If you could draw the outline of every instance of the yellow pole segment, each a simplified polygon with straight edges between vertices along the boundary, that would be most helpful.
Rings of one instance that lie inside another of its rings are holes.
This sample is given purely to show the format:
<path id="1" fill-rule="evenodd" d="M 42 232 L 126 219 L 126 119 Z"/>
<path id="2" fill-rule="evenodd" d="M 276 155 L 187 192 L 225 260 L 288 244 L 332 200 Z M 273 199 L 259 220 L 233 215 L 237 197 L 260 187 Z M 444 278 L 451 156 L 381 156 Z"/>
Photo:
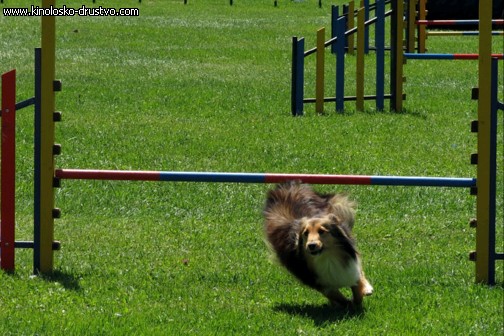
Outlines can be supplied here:
<path id="1" fill-rule="evenodd" d="M 361 7 L 358 11 L 357 20 L 357 47 L 356 80 L 356 107 L 357 111 L 364 111 L 364 70 L 365 64 L 364 60 L 365 30 L 365 10 L 363 6 L 363 1 L 361 1 Z"/>
<path id="2" fill-rule="evenodd" d="M 392 78 L 396 83 L 394 95 L 395 99 L 395 104 L 394 110 L 401 113 L 403 104 L 403 81 L 404 83 L 403 70 L 404 59 L 403 52 L 404 28 L 404 21 L 403 17 L 404 9 L 404 5 L 403 0 L 391 0 L 396 2 L 396 12 L 392 14 L 396 16 L 397 24 L 396 35 L 395 54 L 395 65 L 396 69 L 395 74 L 395 78 Z"/>
<path id="3" fill-rule="evenodd" d="M 316 62 L 316 112 L 320 114 L 324 113 L 324 72 L 325 50 L 325 28 L 320 28 L 317 32 Z"/>
<path id="4" fill-rule="evenodd" d="M 414 52 L 415 48 L 415 27 L 416 21 L 415 23 L 416 13 L 416 6 L 417 0 L 409 0 L 408 5 L 408 17 L 407 22 L 408 26 L 407 33 L 408 34 L 407 39 L 407 52 L 411 52 L 410 53 Z"/>
<path id="5" fill-rule="evenodd" d="M 355 4 L 354 0 L 353 0 L 348 3 L 347 25 L 347 31 L 353 29 L 355 25 L 354 20 L 354 16 Z M 353 55 L 354 53 L 354 34 L 351 34 L 347 36 L 347 38 L 348 54 Z"/>
<path id="6" fill-rule="evenodd" d="M 426 41 L 427 37 L 426 26 L 424 25 L 418 25 L 418 52 L 421 53 L 425 53 L 426 51 Z M 425 20 L 426 18 L 426 0 L 419 0 L 419 12 L 418 16 L 419 20 Z"/>
<path id="7" fill-rule="evenodd" d="M 53 253 L 52 246 L 54 235 L 54 221 L 53 217 L 54 199 L 53 185 L 54 169 L 53 148 L 55 136 L 55 132 L 53 118 L 53 114 L 55 110 L 55 95 L 53 85 L 55 77 L 55 16 L 42 16 L 41 21 L 41 100 L 40 104 L 41 112 L 41 122 L 40 127 L 41 131 L 40 144 L 41 148 L 40 157 L 40 211 L 39 215 L 40 220 L 39 235 L 40 251 L 39 260 L 35 260 L 36 272 L 47 273 L 52 271 L 53 267 Z M 56 0 L 42 0 L 42 8 L 48 8 L 51 6 L 55 7 Z"/>
<path id="8" fill-rule="evenodd" d="M 491 132 L 491 29 L 492 7 L 492 0 L 479 0 L 479 79 L 478 84 L 479 88 L 478 109 L 478 154 L 477 177 L 477 206 L 476 251 L 476 282 L 481 283 L 487 283 L 489 280 L 489 264 L 490 256 L 489 243 L 490 233 L 489 226 L 490 216 L 489 212 L 490 206 L 490 154 L 491 140 L 490 136 Z"/>

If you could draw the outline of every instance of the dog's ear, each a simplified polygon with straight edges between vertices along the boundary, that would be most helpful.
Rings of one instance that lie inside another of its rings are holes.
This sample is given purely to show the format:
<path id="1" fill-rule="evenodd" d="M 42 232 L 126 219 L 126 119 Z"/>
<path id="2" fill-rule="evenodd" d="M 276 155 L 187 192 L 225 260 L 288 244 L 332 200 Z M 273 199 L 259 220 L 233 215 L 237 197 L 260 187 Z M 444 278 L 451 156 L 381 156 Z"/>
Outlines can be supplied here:
<path id="1" fill-rule="evenodd" d="M 305 225 L 305 218 L 300 218 L 302 219 L 296 219 L 292 224 L 293 228 L 294 228 L 290 233 L 290 238 L 291 240 L 296 242 L 296 248 L 298 248 L 298 246 L 302 246 L 303 242 L 302 243 L 303 237 L 302 232 L 303 232 Z"/>
<path id="2" fill-rule="evenodd" d="M 294 222 L 295 231 L 301 239 L 302 235 L 303 232 L 306 226 L 307 217 L 306 219 L 306 217 L 302 217 L 304 218 L 296 219 Z"/>
<path id="3" fill-rule="evenodd" d="M 358 253 L 355 240 L 352 236 L 349 228 L 343 223 L 334 223 L 328 227 L 330 233 L 340 245 L 351 257 L 355 259 Z"/>
<path id="4" fill-rule="evenodd" d="M 328 218 L 328 219 L 331 224 L 340 225 L 342 222 L 342 220 L 336 215 L 332 213 L 331 213 L 327 216 Z"/>
<path id="5" fill-rule="evenodd" d="M 339 226 L 344 228 L 345 232 L 352 232 L 353 222 L 349 222 L 343 218 L 335 214 L 329 214 L 328 216 L 331 223 L 332 224 Z"/>

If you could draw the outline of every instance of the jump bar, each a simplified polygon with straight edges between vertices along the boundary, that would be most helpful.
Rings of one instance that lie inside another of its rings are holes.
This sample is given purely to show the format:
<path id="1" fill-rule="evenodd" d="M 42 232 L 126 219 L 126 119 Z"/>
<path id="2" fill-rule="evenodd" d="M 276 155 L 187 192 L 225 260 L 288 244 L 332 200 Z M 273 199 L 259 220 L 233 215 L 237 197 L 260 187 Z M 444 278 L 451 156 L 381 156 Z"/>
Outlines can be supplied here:
<path id="1" fill-rule="evenodd" d="M 416 59 L 433 60 L 437 59 L 438 60 L 477 60 L 480 56 L 477 54 L 445 54 L 429 53 L 431 54 L 423 53 L 404 53 L 404 57 L 408 59 Z M 491 58 L 504 59 L 504 54 L 491 54 Z"/>
<path id="2" fill-rule="evenodd" d="M 452 187 L 463 187 L 468 188 L 476 186 L 476 178 L 470 178 L 395 176 L 380 176 L 346 175 L 300 174 L 243 173 L 209 172 L 140 171 L 96 170 L 70 169 L 57 169 L 55 172 L 55 177 L 61 179 L 104 180 L 145 181 L 188 182 L 255 183 L 280 183 L 291 180 L 299 180 L 304 183 L 317 184 L 362 185 L 397 186 Z"/>
<path id="3" fill-rule="evenodd" d="M 418 20 L 415 22 L 419 25 L 472 25 L 479 24 L 479 20 Z M 493 21 L 492 19 L 492 24 L 497 25 L 504 25 L 504 20 L 500 19 L 494 19 Z"/>

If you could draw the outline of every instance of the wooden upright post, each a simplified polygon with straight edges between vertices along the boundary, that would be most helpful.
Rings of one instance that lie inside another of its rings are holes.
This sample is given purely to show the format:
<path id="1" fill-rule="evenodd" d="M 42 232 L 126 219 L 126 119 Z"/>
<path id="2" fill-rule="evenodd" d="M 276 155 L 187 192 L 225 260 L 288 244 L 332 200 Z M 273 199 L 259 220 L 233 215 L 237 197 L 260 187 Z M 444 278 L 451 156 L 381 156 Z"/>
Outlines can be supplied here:
<path id="1" fill-rule="evenodd" d="M 364 59 L 365 53 L 365 10 L 363 6 L 364 4 L 362 0 L 361 0 L 360 5 L 357 16 L 357 50 L 356 73 L 356 111 L 364 111 L 364 89 L 365 63 Z"/>
<path id="2" fill-rule="evenodd" d="M 1 121 L 1 174 L 0 183 L 1 187 L 0 230 L 0 266 L 2 270 L 10 271 L 14 271 L 15 243 L 15 132 L 16 110 L 15 102 L 16 96 L 16 71 L 13 70 L 2 75 L 2 102 L 1 106 L 2 110 Z"/>
<path id="3" fill-rule="evenodd" d="M 55 75 L 55 16 L 41 16 L 41 66 L 39 96 L 39 112 L 35 119 L 35 180 L 34 241 L 34 273 L 48 273 L 53 270 L 54 210 L 54 193 L 53 189 L 54 171 L 54 162 L 53 151 L 55 135 L 53 116 L 55 109 L 55 95 L 54 91 Z M 56 0 L 42 0 L 42 8 L 55 7 Z"/>
<path id="4" fill-rule="evenodd" d="M 392 94 L 390 108 L 393 111 L 402 112 L 403 92 L 403 63 L 404 59 L 403 50 L 404 21 L 403 17 L 404 13 L 404 5 L 403 0 L 391 0 L 392 8 L 391 31 L 391 96 Z"/>
<path id="5" fill-rule="evenodd" d="M 320 114 L 324 113 L 324 85 L 325 77 L 324 79 L 325 61 L 325 28 L 320 28 L 317 32 L 317 38 L 316 61 L 316 112 Z"/>
<path id="6" fill-rule="evenodd" d="M 492 214 L 492 195 L 492 176 L 492 162 L 491 158 L 492 144 L 491 138 L 492 126 L 491 109 L 492 111 L 491 82 L 492 75 L 491 66 L 491 36 L 492 0 L 479 0 L 479 79 L 478 84 L 479 88 L 478 99 L 478 154 L 477 177 L 477 206 L 476 251 L 476 282 L 481 283 L 494 284 L 493 256 L 491 252 L 490 239 L 490 231 L 491 221 L 495 221 L 495 213 Z"/>

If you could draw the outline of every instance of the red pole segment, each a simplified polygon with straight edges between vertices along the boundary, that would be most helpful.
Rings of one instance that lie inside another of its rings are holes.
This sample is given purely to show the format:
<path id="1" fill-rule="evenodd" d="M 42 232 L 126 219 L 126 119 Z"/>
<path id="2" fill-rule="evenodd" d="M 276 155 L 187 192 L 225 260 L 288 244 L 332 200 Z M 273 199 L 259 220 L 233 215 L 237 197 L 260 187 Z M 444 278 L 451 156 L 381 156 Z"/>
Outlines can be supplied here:
<path id="1" fill-rule="evenodd" d="M 106 170 L 93 170 L 71 169 L 59 169 L 55 171 L 55 177 L 63 179 L 83 179 L 106 180 L 139 181 L 160 181 L 160 172 L 156 171 L 128 171 Z"/>
<path id="2" fill-rule="evenodd" d="M 1 195 L 0 236 L 0 268 L 7 271 L 13 271 L 15 255 L 14 250 L 15 246 L 15 115 L 16 109 L 15 105 L 16 89 L 15 85 L 16 79 L 16 72 L 13 70 L 2 75 L 2 103 L 1 126 L 1 162 L 0 191 Z"/>

